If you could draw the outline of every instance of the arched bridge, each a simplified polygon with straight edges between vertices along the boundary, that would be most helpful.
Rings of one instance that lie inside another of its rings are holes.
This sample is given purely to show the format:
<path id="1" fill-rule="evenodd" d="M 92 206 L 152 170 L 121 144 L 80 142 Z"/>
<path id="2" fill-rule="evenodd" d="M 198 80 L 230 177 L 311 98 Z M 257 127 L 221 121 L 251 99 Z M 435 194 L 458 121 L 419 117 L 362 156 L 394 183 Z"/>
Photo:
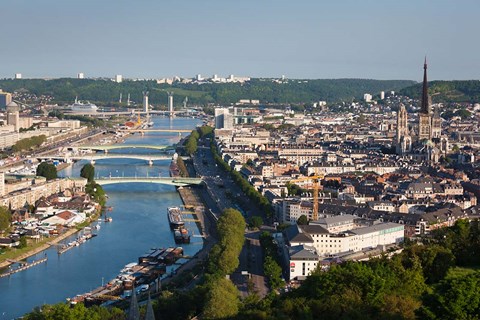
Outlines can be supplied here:
<path id="1" fill-rule="evenodd" d="M 130 183 L 152 183 L 169 185 L 173 185 L 178 187 L 183 186 L 193 185 L 197 185 L 201 184 L 202 180 L 201 178 L 195 178 L 173 177 L 103 177 L 97 178 L 94 181 L 101 185 L 115 184 Z"/>
<path id="2" fill-rule="evenodd" d="M 153 145 L 133 144 L 120 144 L 116 145 L 88 145 L 75 147 L 75 149 L 84 150 L 106 151 L 110 150 L 119 149 L 135 148 L 150 149 L 166 151 L 170 150 L 174 150 L 174 147 L 170 146 L 160 145 Z"/>
<path id="3" fill-rule="evenodd" d="M 110 154 L 107 153 L 103 154 L 97 154 L 75 155 L 70 156 L 68 155 L 62 155 L 42 156 L 37 158 L 40 160 L 58 160 L 67 162 L 72 161 L 87 160 L 94 164 L 97 160 L 114 159 L 136 159 L 143 160 L 147 161 L 150 165 L 153 164 L 153 161 L 166 160 L 172 160 L 173 156 L 166 155 L 144 154 Z M 190 157 L 182 157 L 182 159 L 186 160 Z"/>

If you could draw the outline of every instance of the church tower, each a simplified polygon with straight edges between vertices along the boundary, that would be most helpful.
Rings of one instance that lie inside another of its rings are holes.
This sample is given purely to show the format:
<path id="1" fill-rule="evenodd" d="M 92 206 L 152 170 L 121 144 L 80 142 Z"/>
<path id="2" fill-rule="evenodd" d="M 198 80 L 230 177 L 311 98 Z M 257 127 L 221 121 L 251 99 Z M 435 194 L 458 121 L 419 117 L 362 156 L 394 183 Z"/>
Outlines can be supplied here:
<path id="1" fill-rule="evenodd" d="M 425 57 L 424 68 L 424 73 L 423 84 L 421 105 L 421 109 L 419 113 L 418 134 L 418 141 L 429 140 L 432 138 L 432 115 L 431 111 L 429 98 L 428 94 L 427 71 L 427 62 Z"/>
<path id="2" fill-rule="evenodd" d="M 411 146 L 412 142 L 409 134 L 408 123 L 407 112 L 405 106 L 401 104 L 397 114 L 396 142 L 396 153 L 400 155 L 411 152 Z"/>
<path id="3" fill-rule="evenodd" d="M 439 113 L 438 106 L 434 108 L 436 109 L 435 110 L 432 119 L 432 138 L 435 139 L 439 139 L 441 136 L 441 126 L 442 120 Z"/>

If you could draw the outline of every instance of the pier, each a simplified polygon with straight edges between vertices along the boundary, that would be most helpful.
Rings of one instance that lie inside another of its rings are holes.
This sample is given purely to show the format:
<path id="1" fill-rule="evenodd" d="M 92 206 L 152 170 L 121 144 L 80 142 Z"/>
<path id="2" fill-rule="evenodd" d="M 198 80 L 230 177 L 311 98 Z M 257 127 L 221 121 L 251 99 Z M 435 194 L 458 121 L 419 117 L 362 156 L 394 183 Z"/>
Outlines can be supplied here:
<path id="1" fill-rule="evenodd" d="M 45 257 L 39 260 L 29 263 L 16 261 L 10 261 L 8 262 L 16 263 L 20 263 L 20 267 L 14 269 L 2 274 L 0 274 L 0 278 L 7 277 L 11 275 L 28 269 L 34 266 L 38 265 L 47 261 L 48 259 L 49 258 Z"/>

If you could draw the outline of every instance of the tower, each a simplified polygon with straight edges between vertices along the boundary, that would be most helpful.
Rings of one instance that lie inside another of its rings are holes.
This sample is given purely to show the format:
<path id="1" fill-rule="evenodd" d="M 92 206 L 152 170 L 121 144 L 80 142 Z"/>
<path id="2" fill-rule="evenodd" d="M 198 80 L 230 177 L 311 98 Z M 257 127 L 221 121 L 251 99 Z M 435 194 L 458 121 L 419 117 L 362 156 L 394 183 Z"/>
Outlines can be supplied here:
<path id="1" fill-rule="evenodd" d="M 174 117 L 174 113 L 173 98 L 173 92 L 168 92 L 168 112 L 170 117 Z"/>
<path id="2" fill-rule="evenodd" d="M 149 92 L 148 91 L 144 91 L 143 94 L 143 111 L 147 113 L 149 112 L 149 105 L 148 96 Z"/>
<path id="3" fill-rule="evenodd" d="M 433 139 L 437 139 L 441 137 L 441 126 L 442 120 L 439 113 L 438 107 L 439 106 L 435 107 L 434 113 L 432 119 L 432 133 L 431 135 Z"/>
<path id="4" fill-rule="evenodd" d="M 427 62 L 425 57 L 424 68 L 424 72 L 422 92 L 421 108 L 419 114 L 419 120 L 418 127 L 419 125 L 418 134 L 418 141 L 426 140 L 430 140 L 432 138 L 431 121 L 432 118 L 429 98 L 428 93 L 427 70 Z"/>
<path id="5" fill-rule="evenodd" d="M 19 113 L 20 109 L 18 105 L 13 101 L 6 106 L 7 116 L 7 124 L 9 125 L 13 125 L 16 132 L 18 132 L 20 128 Z"/>
<path id="6" fill-rule="evenodd" d="M 407 112 L 405 106 L 401 103 L 397 116 L 396 140 L 396 153 L 401 155 L 410 152 L 412 143 L 411 138 L 409 134 L 408 123 Z"/>

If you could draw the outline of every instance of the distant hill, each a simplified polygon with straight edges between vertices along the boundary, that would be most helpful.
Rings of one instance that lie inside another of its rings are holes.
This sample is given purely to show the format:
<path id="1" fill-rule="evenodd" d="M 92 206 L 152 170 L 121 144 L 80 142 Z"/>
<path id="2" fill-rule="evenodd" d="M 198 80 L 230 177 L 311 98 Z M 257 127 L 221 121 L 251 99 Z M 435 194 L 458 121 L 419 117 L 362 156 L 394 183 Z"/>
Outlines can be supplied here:
<path id="1" fill-rule="evenodd" d="M 429 82 L 429 93 L 432 97 L 432 102 L 459 102 L 480 103 L 480 80 L 468 80 L 466 81 L 435 81 Z M 413 98 L 421 98 L 422 84 L 419 83 L 401 90 L 400 93 Z"/>
<path id="2" fill-rule="evenodd" d="M 64 103 L 70 103 L 76 98 L 102 104 L 116 103 L 121 92 L 125 101 L 129 92 L 131 96 L 131 100 L 141 104 L 142 98 L 142 91 L 149 91 L 149 99 L 152 104 L 166 104 L 167 98 L 167 91 L 173 91 L 176 104 L 180 104 L 187 95 L 190 103 L 197 104 L 216 103 L 223 104 L 234 103 L 241 99 L 256 99 L 263 103 L 308 103 L 324 100 L 328 102 L 349 101 L 362 98 L 365 92 L 376 96 L 381 91 L 395 91 L 411 86 L 416 82 L 408 80 L 380 80 L 358 79 L 289 80 L 285 83 L 277 83 L 269 79 L 253 79 L 245 84 L 235 83 L 216 84 L 212 83 L 198 84 L 185 84 L 177 83 L 172 85 L 158 84 L 154 81 L 125 81 L 119 84 L 109 80 L 98 80 L 64 78 L 50 80 L 32 79 L 0 80 L 0 88 L 6 91 L 11 92 L 20 90 L 38 95 L 46 94 L 51 95 L 55 98 L 55 102 Z"/>

